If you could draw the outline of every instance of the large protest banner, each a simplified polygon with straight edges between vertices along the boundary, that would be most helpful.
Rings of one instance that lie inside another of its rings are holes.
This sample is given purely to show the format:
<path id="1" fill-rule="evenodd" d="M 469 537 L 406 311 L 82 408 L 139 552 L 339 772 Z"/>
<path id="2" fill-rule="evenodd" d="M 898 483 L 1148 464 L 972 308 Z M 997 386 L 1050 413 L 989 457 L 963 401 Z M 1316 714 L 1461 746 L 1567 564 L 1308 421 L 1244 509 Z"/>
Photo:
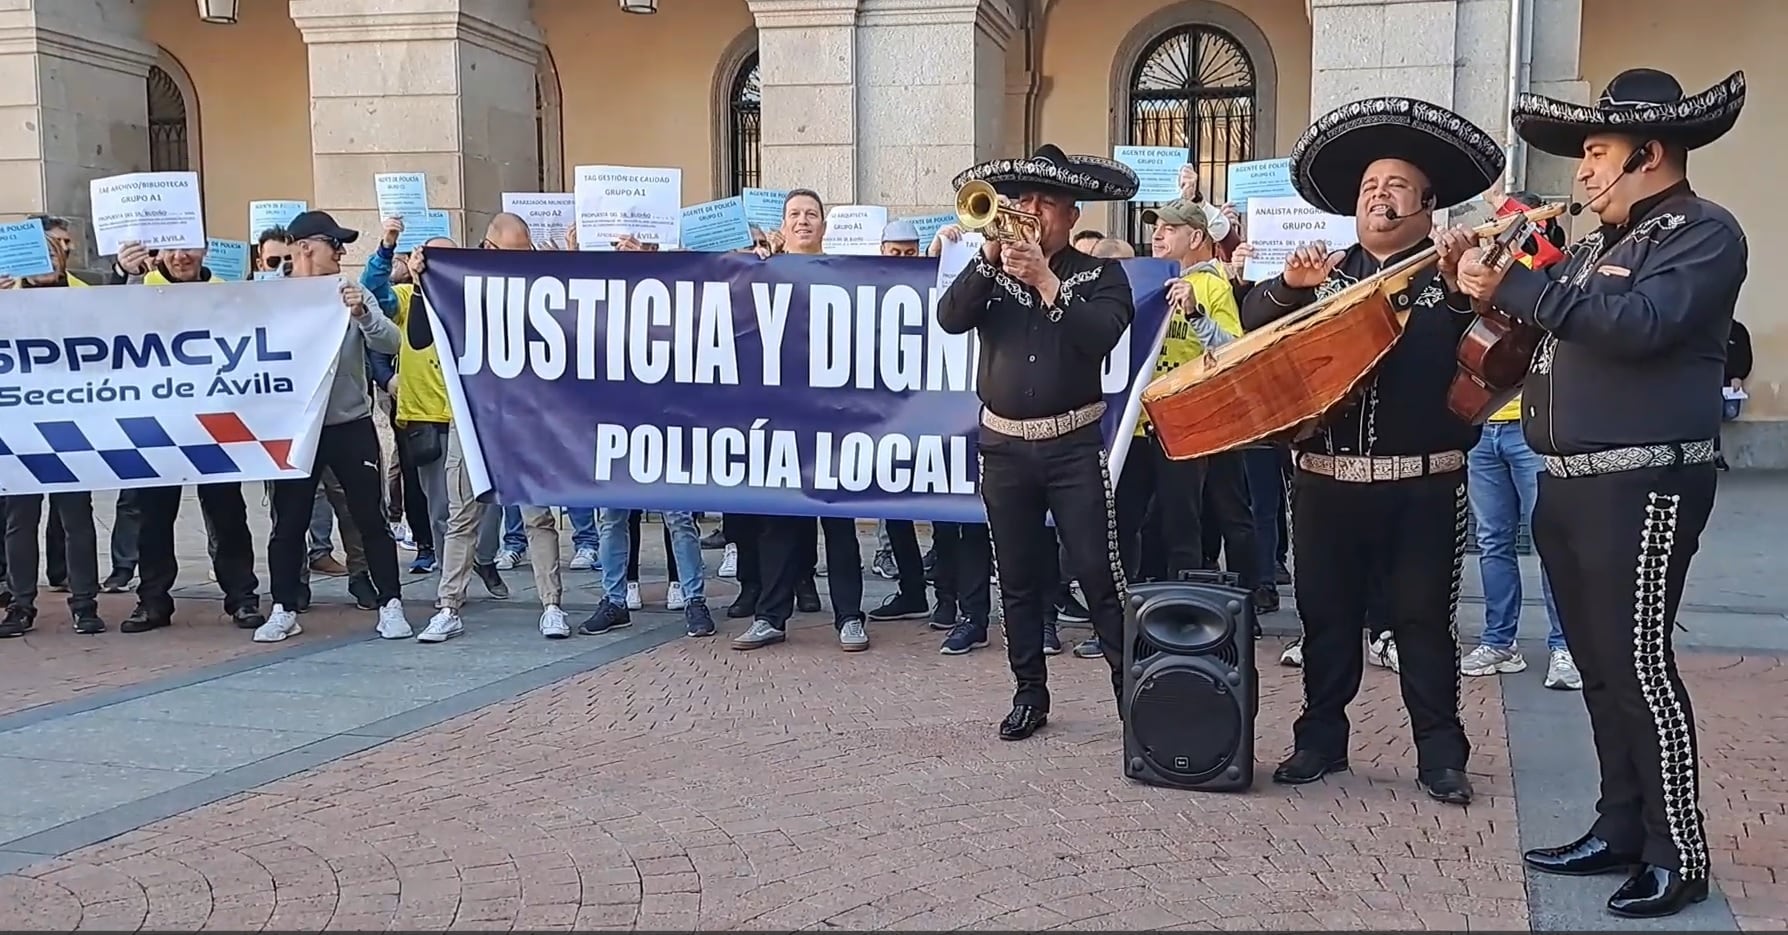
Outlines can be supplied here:
<path id="1" fill-rule="evenodd" d="M 977 342 L 973 335 L 947 335 L 935 324 L 937 262 L 922 258 L 757 256 L 733 253 L 576 253 L 431 249 L 423 280 L 474 488 L 507 503 L 980 522 L 984 515 L 977 491 Z M 1137 319 L 1107 361 L 1103 386 L 1109 406 L 1103 428 L 1118 471 L 1166 323 L 1165 283 L 1178 269 L 1169 261 L 1125 261 L 1137 300 Z"/>
<path id="2" fill-rule="evenodd" d="M 0 291 L 0 316 L 8 323 L 0 336 L 0 493 L 22 494 L 255 481 L 307 476 L 312 466 L 324 409 L 348 321 L 336 277 L 216 284 L 25 289 Z"/>

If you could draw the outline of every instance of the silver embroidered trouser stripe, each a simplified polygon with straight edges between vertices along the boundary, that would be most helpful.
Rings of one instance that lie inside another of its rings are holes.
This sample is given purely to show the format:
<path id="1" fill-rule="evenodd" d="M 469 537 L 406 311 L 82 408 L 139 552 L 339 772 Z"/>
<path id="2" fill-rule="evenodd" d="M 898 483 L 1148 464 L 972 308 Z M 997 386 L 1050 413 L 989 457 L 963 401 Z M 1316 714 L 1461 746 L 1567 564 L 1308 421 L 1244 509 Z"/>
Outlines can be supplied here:
<path id="1" fill-rule="evenodd" d="M 1715 447 L 1712 439 L 1672 445 L 1653 445 L 1626 447 L 1582 454 L 1562 456 L 1550 455 L 1542 457 L 1546 472 L 1556 477 L 1583 477 L 1649 468 L 1710 463 L 1715 459 Z"/>
<path id="2" fill-rule="evenodd" d="M 1455 714 L 1462 724 L 1462 671 L 1457 659 L 1457 649 L 1459 642 L 1457 614 L 1461 593 L 1468 532 L 1469 502 L 1467 484 L 1461 483 L 1456 487 L 1455 502 L 1455 535 L 1448 617 L 1449 636 L 1455 649 L 1455 663 L 1453 667 Z"/>
<path id="3" fill-rule="evenodd" d="M 1120 608 L 1128 605 L 1128 583 L 1122 564 L 1115 492 L 1109 467 L 1109 452 L 1102 450 L 1099 456 L 1100 470 L 1103 484 L 1106 507 L 1108 560 L 1111 574 L 1118 597 Z"/>
<path id="4" fill-rule="evenodd" d="M 1671 679 L 1665 653 L 1669 627 L 1673 624 L 1667 612 L 1668 571 L 1675 540 L 1680 495 L 1649 493 L 1637 562 L 1634 613 L 1634 665 L 1640 690 L 1656 727 L 1664 814 L 1684 879 L 1698 879 L 1708 872 L 1707 842 L 1698 810 L 1697 770 L 1687 713 Z"/>

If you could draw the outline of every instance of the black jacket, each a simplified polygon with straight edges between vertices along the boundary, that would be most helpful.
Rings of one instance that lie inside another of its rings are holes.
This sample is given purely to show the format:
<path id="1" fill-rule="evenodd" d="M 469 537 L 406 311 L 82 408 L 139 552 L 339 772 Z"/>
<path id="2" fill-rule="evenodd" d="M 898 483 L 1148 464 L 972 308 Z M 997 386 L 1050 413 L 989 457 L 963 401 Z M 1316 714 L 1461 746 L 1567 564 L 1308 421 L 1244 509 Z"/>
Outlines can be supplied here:
<path id="1" fill-rule="evenodd" d="M 1606 225 L 1569 247 L 1567 259 L 1540 272 L 1513 265 L 1493 296 L 1499 309 L 1549 332 L 1536 353 L 1523 398 L 1525 432 L 1530 445 L 1543 455 L 1572 455 L 1632 446 L 1711 440 L 1719 433 L 1729 337 L 1736 301 L 1749 266 L 1745 234 L 1728 210 L 1696 196 L 1685 182 L 1635 205 L 1628 225 Z"/>
<path id="2" fill-rule="evenodd" d="M 1134 319 L 1134 298 L 1125 272 L 1116 260 L 1101 259 L 1066 247 L 1050 257 L 1049 266 L 1063 284 L 1054 309 L 1043 306 L 1039 293 L 986 262 L 979 252 L 939 299 L 936 318 L 943 332 L 959 335 L 976 329 L 980 342 L 976 390 L 988 410 L 1007 419 L 1029 419 L 1059 415 L 1102 400 L 1102 364 Z"/>
<path id="3" fill-rule="evenodd" d="M 1457 368 L 1457 344 L 1473 320 L 1468 299 L 1447 289 L 1433 266 L 1416 276 L 1399 299 L 1411 309 L 1403 334 L 1363 383 L 1362 390 L 1324 416 L 1320 431 L 1295 445 L 1298 450 L 1326 454 L 1363 455 L 1417 455 L 1471 449 L 1480 437 L 1480 429 L 1453 416 L 1445 400 Z M 1324 296 L 1330 295 L 1432 245 L 1427 238 L 1382 263 L 1356 244 L 1327 280 L 1316 289 L 1290 289 L 1280 277 L 1253 286 L 1239 308 L 1244 329 L 1254 330 Z"/>

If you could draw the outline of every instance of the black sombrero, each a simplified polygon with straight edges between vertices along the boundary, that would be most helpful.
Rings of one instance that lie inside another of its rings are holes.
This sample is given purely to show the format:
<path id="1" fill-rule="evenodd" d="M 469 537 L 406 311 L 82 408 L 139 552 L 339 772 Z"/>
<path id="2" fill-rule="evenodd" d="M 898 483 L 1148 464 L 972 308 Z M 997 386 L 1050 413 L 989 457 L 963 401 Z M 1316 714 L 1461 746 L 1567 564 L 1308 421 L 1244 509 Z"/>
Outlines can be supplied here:
<path id="1" fill-rule="evenodd" d="M 1130 168 L 1113 160 L 1087 155 L 1067 155 L 1059 147 L 1045 144 L 1030 159 L 995 159 L 972 167 L 953 178 L 953 188 L 960 189 L 966 182 L 978 180 L 989 182 L 1001 196 L 1014 197 L 1025 189 L 1045 188 L 1062 191 L 1078 201 L 1128 201 L 1139 189 L 1139 180 Z"/>
<path id="2" fill-rule="evenodd" d="M 1325 114 L 1303 133 L 1292 150 L 1290 158 L 1293 187 L 1305 201 L 1327 214 L 1354 216 L 1360 183 L 1367 166 L 1380 159 L 1399 158 L 1419 167 L 1429 178 L 1438 209 L 1449 208 L 1478 196 L 1493 186 L 1504 170 L 1505 156 L 1502 147 L 1478 126 L 1445 108 L 1410 98 L 1384 97 L 1353 102 Z"/>
<path id="3" fill-rule="evenodd" d="M 1571 158 L 1581 158 L 1584 138 L 1597 133 L 1618 133 L 1670 141 L 1692 150 L 1716 141 L 1733 127 L 1745 102 L 1746 86 L 1742 70 L 1697 95 L 1686 96 L 1678 79 L 1665 72 L 1644 68 L 1626 70 L 1611 80 L 1594 106 L 1575 104 L 1532 94 L 1520 94 L 1512 111 L 1513 126 L 1520 137 L 1536 148 L 1549 154 Z"/>

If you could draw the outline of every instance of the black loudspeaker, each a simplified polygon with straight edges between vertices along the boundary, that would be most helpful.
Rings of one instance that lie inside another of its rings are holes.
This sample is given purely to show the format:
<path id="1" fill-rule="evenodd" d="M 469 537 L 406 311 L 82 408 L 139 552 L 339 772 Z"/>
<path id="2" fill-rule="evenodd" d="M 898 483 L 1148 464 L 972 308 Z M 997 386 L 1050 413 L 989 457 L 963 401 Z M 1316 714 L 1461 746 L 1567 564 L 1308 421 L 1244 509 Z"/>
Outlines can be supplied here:
<path id="1" fill-rule="evenodd" d="M 1259 688 L 1254 650 L 1254 614 L 1248 592 L 1234 585 L 1235 575 L 1212 573 L 1188 581 L 1138 584 L 1131 588 L 1124 623 L 1125 642 L 1121 710 L 1123 714 L 1125 775 L 1148 785 L 1204 791 L 1240 791 L 1253 785 L 1255 733 Z"/>

